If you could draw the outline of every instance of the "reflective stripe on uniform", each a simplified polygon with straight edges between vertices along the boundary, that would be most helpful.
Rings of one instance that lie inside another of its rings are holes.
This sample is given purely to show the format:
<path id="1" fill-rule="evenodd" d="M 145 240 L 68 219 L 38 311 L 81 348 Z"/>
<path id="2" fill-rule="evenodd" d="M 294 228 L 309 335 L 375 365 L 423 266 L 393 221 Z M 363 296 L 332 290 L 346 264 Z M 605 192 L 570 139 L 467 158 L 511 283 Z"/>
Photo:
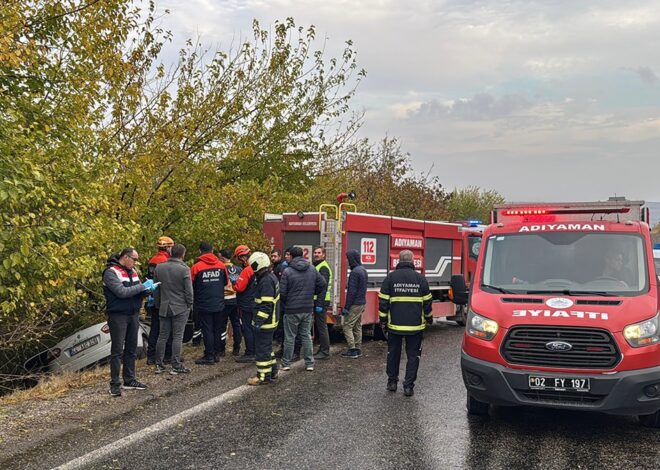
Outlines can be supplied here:
<path id="1" fill-rule="evenodd" d="M 391 303 L 400 302 L 420 302 L 420 303 L 424 301 L 424 297 L 420 296 L 407 296 L 403 297 L 391 297 L 390 300 Z"/>
<path id="2" fill-rule="evenodd" d="M 419 325 L 410 326 L 394 325 L 388 322 L 388 326 L 387 324 L 388 329 L 390 329 L 394 331 L 420 331 L 425 329 L 425 323 L 423 323 Z"/>
<path id="3" fill-rule="evenodd" d="M 260 310 L 257 314 L 258 317 L 266 319 L 270 316 L 266 313 L 261 311 Z"/>
<path id="4" fill-rule="evenodd" d="M 379 293 L 378 296 L 379 298 L 384 300 L 388 300 L 390 299 L 390 295 L 385 294 L 381 293 Z"/>
<path id="5" fill-rule="evenodd" d="M 432 294 L 430 293 L 426 295 L 421 298 L 425 301 L 430 300 L 432 300 Z"/>
<path id="6" fill-rule="evenodd" d="M 387 313 L 380 311 L 378 313 L 380 318 L 385 318 L 389 315 Z"/>

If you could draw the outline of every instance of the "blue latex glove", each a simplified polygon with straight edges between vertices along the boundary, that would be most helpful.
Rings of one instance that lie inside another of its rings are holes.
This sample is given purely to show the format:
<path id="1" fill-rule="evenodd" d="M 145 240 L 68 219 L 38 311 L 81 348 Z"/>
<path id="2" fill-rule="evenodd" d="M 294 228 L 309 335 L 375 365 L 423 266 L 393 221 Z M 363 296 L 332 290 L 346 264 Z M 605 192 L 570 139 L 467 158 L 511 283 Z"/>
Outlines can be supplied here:
<path id="1" fill-rule="evenodd" d="M 343 316 L 347 316 L 349 313 L 349 309 L 345 308 L 343 308 L 341 312 L 342 317 Z"/>
<path id="2" fill-rule="evenodd" d="M 325 310 L 324 308 L 320 306 L 316 306 L 315 309 L 315 313 L 320 314 L 325 312 Z"/>
<path id="3" fill-rule="evenodd" d="M 154 283 L 152 279 L 147 279 L 143 284 L 143 286 L 145 290 L 150 292 L 154 290 Z"/>

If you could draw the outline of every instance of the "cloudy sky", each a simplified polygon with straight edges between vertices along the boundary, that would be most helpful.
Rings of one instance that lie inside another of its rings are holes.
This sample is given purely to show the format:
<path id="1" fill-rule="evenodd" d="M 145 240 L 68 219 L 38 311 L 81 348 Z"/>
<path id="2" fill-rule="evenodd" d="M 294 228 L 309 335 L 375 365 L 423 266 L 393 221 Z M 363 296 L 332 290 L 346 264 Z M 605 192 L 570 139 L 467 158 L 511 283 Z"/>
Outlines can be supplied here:
<path id="1" fill-rule="evenodd" d="M 437 173 L 446 189 L 473 185 L 498 191 L 510 200 L 602 200 L 614 194 L 660 202 L 660 2 L 629 0 L 161 0 L 156 3 L 172 12 L 162 21 L 175 35 L 175 46 L 182 45 L 184 38 L 200 36 L 204 46 L 225 48 L 239 36 L 249 37 L 253 17 L 265 27 L 291 15 L 299 25 L 315 24 L 319 38 L 328 38 L 327 50 L 336 54 L 348 38 L 354 41 L 359 64 L 369 74 L 358 89 L 352 107 L 366 111 L 363 135 L 375 139 L 388 135 L 401 139 L 403 149 L 411 154 L 416 171 Z"/>

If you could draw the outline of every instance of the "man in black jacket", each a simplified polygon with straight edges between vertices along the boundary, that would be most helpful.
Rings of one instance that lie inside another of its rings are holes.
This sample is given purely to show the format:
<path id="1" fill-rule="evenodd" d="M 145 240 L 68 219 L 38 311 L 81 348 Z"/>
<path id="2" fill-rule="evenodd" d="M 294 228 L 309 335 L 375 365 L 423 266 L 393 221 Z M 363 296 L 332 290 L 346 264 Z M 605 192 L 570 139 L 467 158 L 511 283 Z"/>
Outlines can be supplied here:
<path id="1" fill-rule="evenodd" d="M 103 273 L 103 289 L 106 301 L 106 309 L 111 338 L 111 352 L 110 367 L 111 373 L 110 394 L 116 397 L 121 396 L 121 383 L 119 379 L 120 370 L 123 362 L 122 375 L 125 389 L 134 389 L 143 390 L 148 388 L 136 379 L 135 372 L 135 362 L 137 354 L 137 341 L 139 329 L 139 314 L 145 293 L 154 292 L 154 283 L 151 279 L 141 284 L 135 268 L 138 258 L 138 253 L 133 247 L 126 247 L 119 254 L 113 255 L 108 259 L 107 266 Z"/>
<path id="2" fill-rule="evenodd" d="M 225 346 L 222 336 L 226 336 L 227 322 L 228 318 L 225 309 L 224 295 L 229 279 L 229 275 L 225 266 L 213 253 L 213 246 L 207 242 L 201 242 L 199 247 L 200 255 L 191 269 L 194 297 L 193 308 L 199 319 L 202 332 L 205 349 L 203 357 L 194 362 L 200 365 L 209 365 L 219 362 L 220 357 L 225 355 Z"/>
<path id="3" fill-rule="evenodd" d="M 327 286 L 326 282 L 318 272 L 303 256 L 303 250 L 299 247 L 292 247 L 290 251 L 292 258 L 290 265 L 284 272 L 280 284 L 280 296 L 284 311 L 283 315 L 285 338 L 282 362 L 282 371 L 290 370 L 296 334 L 300 334 L 307 371 L 314 371 L 314 362 L 311 338 L 311 325 L 313 312 L 325 311 L 324 302 Z"/>
<path id="4" fill-rule="evenodd" d="M 346 255 L 351 270 L 347 284 L 347 290 L 345 303 L 342 313 L 344 317 L 342 328 L 348 346 L 348 350 L 340 355 L 343 357 L 350 358 L 357 358 L 361 356 L 362 327 L 362 316 L 365 310 L 368 275 L 367 271 L 361 264 L 359 251 L 352 249 L 347 251 Z"/>
<path id="5" fill-rule="evenodd" d="M 420 359 L 422 348 L 423 331 L 427 323 L 431 324 L 433 320 L 432 313 L 432 297 L 426 278 L 415 270 L 412 250 L 402 250 L 399 255 L 399 262 L 394 271 L 389 273 L 382 285 L 379 296 L 379 318 L 383 330 L 388 332 L 387 376 L 388 374 L 387 390 L 396 391 L 397 387 L 402 344 L 405 337 L 407 361 L 405 379 L 404 381 L 404 396 L 412 396 Z"/>

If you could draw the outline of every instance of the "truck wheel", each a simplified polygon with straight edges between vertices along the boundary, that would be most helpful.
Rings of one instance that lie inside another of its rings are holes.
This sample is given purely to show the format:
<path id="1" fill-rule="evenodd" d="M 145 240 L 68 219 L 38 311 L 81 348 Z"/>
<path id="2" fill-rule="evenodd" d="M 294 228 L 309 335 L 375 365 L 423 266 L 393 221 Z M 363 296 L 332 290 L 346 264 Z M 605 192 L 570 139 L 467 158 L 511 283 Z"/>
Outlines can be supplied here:
<path id="1" fill-rule="evenodd" d="M 467 315 L 467 310 L 466 306 L 460 306 L 460 307 L 457 312 L 456 317 L 456 322 L 459 326 L 463 327 L 466 325 Z"/>
<path id="2" fill-rule="evenodd" d="M 641 424 L 646 427 L 656 428 L 660 428 L 660 411 L 656 411 L 655 413 L 648 415 L 640 415 L 639 418 Z"/>
<path id="3" fill-rule="evenodd" d="M 483 416 L 488 414 L 489 408 L 489 403 L 482 402 L 478 400 L 471 396 L 469 392 L 467 394 L 467 410 L 469 414 L 474 415 Z"/>

